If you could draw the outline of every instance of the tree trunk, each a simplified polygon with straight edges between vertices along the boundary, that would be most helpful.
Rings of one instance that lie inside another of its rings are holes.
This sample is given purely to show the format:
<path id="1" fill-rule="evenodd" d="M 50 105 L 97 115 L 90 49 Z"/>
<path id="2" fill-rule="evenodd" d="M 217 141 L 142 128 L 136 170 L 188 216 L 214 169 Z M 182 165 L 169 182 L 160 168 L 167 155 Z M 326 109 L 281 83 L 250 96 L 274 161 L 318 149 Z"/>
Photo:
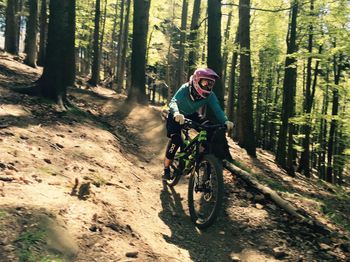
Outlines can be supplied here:
<path id="1" fill-rule="evenodd" d="M 5 51 L 12 54 L 17 55 L 18 55 L 19 51 L 19 26 L 18 28 L 19 18 L 17 13 L 18 11 L 18 0 L 8 0 L 7 2 L 6 15 L 5 38 Z"/>
<path id="2" fill-rule="evenodd" d="M 40 33 L 39 48 L 38 59 L 37 63 L 39 66 L 43 66 L 45 61 L 44 61 L 46 53 L 47 35 L 47 24 L 48 26 L 47 19 L 48 19 L 47 12 L 47 0 L 42 0 L 41 4 L 40 19 Z"/>
<path id="3" fill-rule="evenodd" d="M 102 60 L 101 59 L 103 55 L 103 49 L 105 33 L 106 24 L 107 14 L 107 0 L 105 0 L 104 5 L 103 19 L 102 26 L 102 30 L 100 39 L 99 52 L 99 64 L 101 65 Z M 103 70 L 104 74 L 104 78 L 106 78 L 105 70 Z M 104 64 L 103 62 L 102 64 Z"/>
<path id="4" fill-rule="evenodd" d="M 320 148 L 318 160 L 318 166 L 319 178 L 325 180 L 326 180 L 326 143 L 327 145 L 326 139 L 327 127 L 327 123 L 326 119 L 323 117 L 321 118 L 320 127 L 319 140 Z M 326 90 L 323 96 L 322 113 L 321 111 L 322 115 L 323 116 L 327 115 L 328 107 L 328 99 L 329 93 L 328 95 L 329 89 L 329 70 L 327 67 L 326 72 Z"/>
<path id="5" fill-rule="evenodd" d="M 111 69 L 111 73 L 114 79 L 116 72 L 116 63 L 117 65 L 116 56 L 116 50 L 115 41 L 117 40 L 116 37 L 117 20 L 118 14 L 118 6 L 119 0 L 116 0 L 115 5 L 115 12 L 114 16 L 112 33 L 110 46 L 111 52 L 111 61 L 110 65 Z"/>
<path id="6" fill-rule="evenodd" d="M 147 36 L 149 20 L 149 12 L 151 0 L 135 0 L 134 3 L 133 33 L 132 45 L 131 66 L 131 83 L 130 92 L 128 95 L 128 100 L 135 101 L 142 103 L 147 103 L 147 96 L 145 90 L 145 80 L 146 52 Z"/>
<path id="7" fill-rule="evenodd" d="M 24 61 L 24 63 L 32 67 L 36 68 L 37 52 L 37 44 L 38 22 L 38 0 L 29 0 L 29 15 L 27 25 L 26 38 L 25 42 L 26 58 Z"/>
<path id="8" fill-rule="evenodd" d="M 309 178 L 310 176 L 310 144 L 311 122 L 311 118 L 310 114 L 312 109 L 313 99 L 311 89 L 312 65 L 312 59 L 311 54 L 312 56 L 313 42 L 313 24 L 312 26 L 313 21 L 310 21 L 309 29 L 308 44 L 308 50 L 309 56 L 307 60 L 307 64 L 306 81 L 305 90 L 304 113 L 307 115 L 306 120 L 306 124 L 302 128 L 304 135 L 305 133 L 305 137 L 302 144 L 303 148 L 303 151 L 301 155 L 299 166 L 299 172 L 303 171 L 305 176 Z M 310 16 L 313 17 L 314 5 L 314 1 L 312 0 L 310 2 Z M 315 76 L 317 72 L 315 69 Z"/>
<path id="9" fill-rule="evenodd" d="M 198 54 L 197 56 L 199 46 L 197 38 L 198 38 L 199 21 L 200 15 L 200 10 L 201 0 L 195 0 L 193 8 L 191 24 L 190 30 L 190 34 L 188 38 L 189 47 L 190 47 L 188 62 L 188 76 L 191 76 L 196 69 L 196 65 L 198 58 Z"/>
<path id="10" fill-rule="evenodd" d="M 121 4 L 121 8 L 119 28 L 119 33 L 117 43 L 117 62 L 116 75 L 117 91 L 121 91 L 121 87 L 119 86 L 120 80 L 119 82 L 118 77 L 120 74 L 121 60 L 121 56 L 123 45 L 123 39 L 124 29 L 123 31 L 124 25 L 124 15 L 125 5 L 125 1 L 122 1 Z"/>
<path id="11" fill-rule="evenodd" d="M 287 56 L 285 62 L 285 67 L 283 87 L 283 92 L 282 113 L 281 118 L 282 124 L 280 128 L 278 139 L 278 144 L 276 156 L 276 160 L 279 165 L 290 172 L 291 176 L 294 173 L 292 165 L 287 167 L 286 156 L 286 151 L 288 128 L 289 124 L 288 123 L 290 118 L 294 116 L 294 111 L 295 99 L 294 95 L 295 93 L 297 73 L 296 67 L 296 58 L 289 56 L 297 51 L 296 40 L 297 17 L 298 9 L 298 5 L 297 1 L 293 1 L 293 7 L 291 11 L 291 20 L 288 31 L 287 38 Z M 289 143 L 293 141 L 293 139 L 289 139 Z M 293 161 L 289 161 L 289 165 L 290 163 Z"/>
<path id="12" fill-rule="evenodd" d="M 270 105 L 273 105 L 273 87 L 273 75 L 275 71 L 275 66 L 272 66 L 272 64 L 269 64 L 269 71 L 267 80 L 266 84 L 267 88 L 266 87 L 265 93 L 264 114 L 263 120 L 262 141 L 262 148 L 265 149 L 269 149 L 268 147 L 270 140 L 269 142 L 269 137 L 271 137 L 269 133 L 270 130 L 274 130 L 269 126 L 273 125 L 273 121 L 271 118 L 273 114 L 271 113 L 271 109 Z"/>
<path id="13" fill-rule="evenodd" d="M 95 25 L 94 29 L 93 50 L 92 74 L 90 79 L 89 82 L 92 86 L 96 86 L 99 82 L 100 78 L 100 63 L 99 42 L 99 38 L 100 18 L 100 0 L 96 0 L 95 11 L 95 19 L 94 23 Z"/>
<path id="14" fill-rule="evenodd" d="M 262 143 L 261 138 L 262 140 L 261 131 L 261 124 L 262 120 L 263 108 L 262 102 L 261 100 L 263 95 L 264 83 L 265 66 L 267 67 L 264 60 L 264 54 L 262 49 L 259 53 L 259 66 L 258 81 L 256 93 L 256 98 L 255 119 L 255 127 L 256 145 L 261 148 Z"/>
<path id="15" fill-rule="evenodd" d="M 225 88 L 226 86 L 227 75 L 228 53 L 228 47 L 227 42 L 229 41 L 230 35 L 231 26 L 232 16 L 232 11 L 231 11 L 228 16 L 228 18 L 226 28 L 224 35 L 224 43 L 223 60 L 223 81 L 222 79 Z"/>
<path id="16" fill-rule="evenodd" d="M 256 155 L 256 149 L 253 119 L 252 83 L 251 66 L 250 41 L 250 8 L 245 8 L 250 5 L 250 0 L 240 0 L 239 3 L 240 6 L 239 11 L 239 40 L 241 53 L 240 54 L 240 72 L 239 81 L 238 104 L 237 136 L 239 145 L 245 149 L 249 155 L 255 157 Z"/>
<path id="17" fill-rule="evenodd" d="M 333 159 L 335 139 L 335 136 L 337 128 L 337 120 L 334 118 L 338 115 L 339 105 L 339 93 L 338 88 L 340 80 L 342 68 L 342 54 L 340 54 L 338 62 L 335 54 L 333 60 L 334 82 L 333 93 L 332 116 L 332 119 L 330 127 L 328 144 L 327 159 L 327 174 L 326 178 L 327 182 L 329 182 L 334 183 L 333 168 Z"/>
<path id="18" fill-rule="evenodd" d="M 270 125 L 268 149 L 274 151 L 275 153 L 276 147 L 276 140 L 277 142 L 276 135 L 276 126 L 275 122 L 277 121 L 278 117 L 278 103 L 279 99 L 280 79 L 280 71 L 281 68 L 278 64 L 276 71 L 277 76 L 276 83 L 276 87 L 274 96 L 273 107 L 271 116 L 271 120 L 272 120 Z"/>
<path id="19" fill-rule="evenodd" d="M 131 0 L 127 0 L 127 6 L 125 19 L 124 24 L 123 42 L 122 46 L 123 45 L 121 56 L 120 70 L 118 72 L 119 74 L 117 78 L 118 83 L 117 86 L 123 90 L 125 73 L 126 55 L 128 47 L 128 42 L 129 26 L 130 10 L 131 4 Z"/>
<path id="20" fill-rule="evenodd" d="M 48 30 L 48 37 L 47 52 L 43 74 L 39 80 L 39 87 L 40 91 L 43 96 L 53 100 L 63 106 L 67 101 L 66 95 L 67 87 L 74 84 L 75 74 L 75 45 L 75 0 L 62 0 L 58 1 L 50 1 L 50 16 Z"/>
<path id="21" fill-rule="evenodd" d="M 203 36 L 204 34 L 203 41 L 201 42 L 205 43 L 207 42 L 208 34 L 208 20 L 205 20 L 203 30 Z M 207 45 L 203 44 L 202 47 L 202 53 L 201 60 L 201 64 L 205 64 L 206 60 L 206 51 Z M 205 11 L 207 11 L 206 14 L 208 17 L 208 10 Z"/>
<path id="22" fill-rule="evenodd" d="M 177 84 L 176 85 L 178 89 L 183 83 L 185 78 L 184 74 L 185 74 L 184 66 L 185 68 L 185 60 L 184 62 L 185 56 L 185 48 L 186 42 L 187 26 L 188 6 L 188 2 L 187 0 L 183 0 L 182 8 L 181 25 L 180 41 L 179 46 L 178 57 L 177 80 Z"/>
<path id="23" fill-rule="evenodd" d="M 228 119 L 233 122 L 236 122 L 237 120 L 235 116 L 235 103 L 236 83 L 236 72 L 238 56 L 238 51 L 237 51 L 239 39 L 239 30 L 237 30 L 235 38 L 233 54 L 232 53 L 231 69 L 229 81 L 228 85 L 229 89 L 228 99 L 227 106 L 227 110 L 226 108 Z M 228 135 L 233 138 L 234 134 L 232 133 Z"/>
<path id="24" fill-rule="evenodd" d="M 222 74 L 222 68 L 221 45 L 221 0 L 208 0 L 208 46 L 207 65 L 221 76 Z M 218 158 L 223 159 L 232 159 L 228 147 L 227 141 L 224 132 L 218 133 L 215 139 L 215 144 L 214 153 Z M 219 101 L 221 107 L 224 109 L 224 95 L 225 90 L 221 79 L 218 79 L 215 84 L 214 91 Z M 209 120 L 213 122 L 217 122 L 213 112 L 209 107 L 207 114 Z"/>

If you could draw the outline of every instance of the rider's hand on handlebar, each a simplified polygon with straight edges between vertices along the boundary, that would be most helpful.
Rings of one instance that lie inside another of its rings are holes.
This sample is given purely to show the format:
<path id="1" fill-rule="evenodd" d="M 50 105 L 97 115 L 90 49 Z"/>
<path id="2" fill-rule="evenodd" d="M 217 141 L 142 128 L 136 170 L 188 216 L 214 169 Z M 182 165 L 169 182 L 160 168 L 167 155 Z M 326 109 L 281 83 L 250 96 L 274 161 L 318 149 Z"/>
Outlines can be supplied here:
<path id="1" fill-rule="evenodd" d="M 177 112 L 174 114 L 174 118 L 176 122 L 177 122 L 181 125 L 183 125 L 185 121 L 185 119 L 184 115 Z"/>
<path id="2" fill-rule="evenodd" d="M 225 124 L 227 128 L 227 132 L 231 132 L 232 131 L 234 126 L 233 122 L 229 121 L 226 121 Z"/>

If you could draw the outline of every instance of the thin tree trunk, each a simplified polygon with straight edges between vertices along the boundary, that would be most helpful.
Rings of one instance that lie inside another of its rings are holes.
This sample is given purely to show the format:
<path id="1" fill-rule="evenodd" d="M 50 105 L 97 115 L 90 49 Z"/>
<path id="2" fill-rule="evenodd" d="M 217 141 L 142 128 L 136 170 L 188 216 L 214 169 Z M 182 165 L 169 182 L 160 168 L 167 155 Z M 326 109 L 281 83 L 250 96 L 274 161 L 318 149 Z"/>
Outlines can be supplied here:
<path id="1" fill-rule="evenodd" d="M 327 122 L 324 118 L 327 114 L 328 108 L 329 78 L 329 71 L 327 67 L 326 72 L 326 90 L 323 96 L 322 115 L 323 117 L 321 118 L 320 127 L 319 139 L 320 149 L 318 160 L 318 166 L 319 178 L 325 180 L 326 178 L 326 144 L 327 144 L 326 140 L 327 126 Z"/>
<path id="2" fill-rule="evenodd" d="M 105 31 L 107 15 L 107 0 L 105 0 L 104 5 L 103 19 L 102 26 L 102 30 L 100 38 L 99 53 L 99 63 L 101 66 L 101 59 L 103 55 L 103 49 L 104 43 Z M 106 77 L 105 70 L 103 70 L 104 74 L 104 78 Z"/>
<path id="3" fill-rule="evenodd" d="M 152 39 L 155 28 L 156 27 L 152 27 L 152 28 L 147 41 L 146 52 L 146 64 L 148 63 L 149 51 L 150 51 Z"/>
<path id="4" fill-rule="evenodd" d="M 221 76 L 222 74 L 222 67 L 221 44 L 221 0 L 208 0 L 208 54 L 207 65 Z M 214 91 L 219 100 L 221 108 L 224 108 L 224 89 L 223 84 L 221 78 L 216 81 Z"/>
<path id="5" fill-rule="evenodd" d="M 18 55 L 19 51 L 19 26 L 18 28 L 19 18 L 17 13 L 18 11 L 18 0 L 8 0 L 7 3 L 6 13 L 5 40 L 5 51 L 12 54 L 17 55 Z"/>
<path id="6" fill-rule="evenodd" d="M 29 0 L 29 16 L 27 24 L 26 38 L 25 43 L 26 57 L 24 61 L 24 63 L 32 67 L 36 68 L 37 53 L 37 49 L 38 17 L 38 0 Z"/>
<path id="7" fill-rule="evenodd" d="M 120 22 L 118 39 L 117 44 L 117 61 L 116 78 L 116 83 L 120 83 L 119 82 L 118 79 L 119 73 L 120 75 L 121 59 L 121 55 L 123 42 L 123 38 L 124 30 L 123 31 L 124 25 L 124 15 L 125 5 L 125 1 L 122 1 L 121 5 Z M 117 91 L 121 91 L 121 87 L 117 84 Z"/>
<path id="8" fill-rule="evenodd" d="M 182 8 L 181 25 L 180 41 L 179 46 L 178 57 L 177 78 L 177 82 L 176 86 L 179 88 L 183 83 L 185 78 L 184 76 L 185 70 L 184 71 L 185 64 L 184 59 L 185 53 L 185 49 L 187 29 L 187 25 L 188 7 L 188 2 L 187 0 L 183 0 Z"/>
<path id="9" fill-rule="evenodd" d="M 311 56 L 313 48 L 313 26 L 311 20 L 309 27 L 308 46 L 308 50 L 309 56 L 307 60 L 307 64 L 306 81 L 305 90 L 304 113 L 307 115 L 306 120 L 307 123 L 302 127 L 302 130 L 305 135 L 302 145 L 303 145 L 303 150 L 300 161 L 299 166 L 299 172 L 303 171 L 306 177 L 310 177 L 310 144 L 311 122 L 311 117 L 310 113 L 312 108 L 313 100 L 311 88 L 312 66 L 312 58 Z M 312 0 L 310 2 L 310 16 L 314 15 L 313 14 L 314 8 L 314 1 Z M 315 75 L 318 73 L 315 69 Z"/>
<path id="10" fill-rule="evenodd" d="M 265 149 L 271 149 L 269 148 L 268 148 L 269 142 L 269 138 L 270 136 L 269 131 L 272 130 L 270 126 L 273 124 L 273 120 L 271 118 L 272 114 L 271 113 L 271 109 L 270 105 L 273 104 L 272 98 L 273 77 L 273 73 L 275 69 L 275 67 L 273 67 L 270 63 L 269 68 L 269 70 L 267 82 L 267 87 L 265 91 L 264 115 L 263 123 L 262 140 L 262 148 Z"/>
<path id="11" fill-rule="evenodd" d="M 227 72 L 228 56 L 228 49 L 227 42 L 229 41 L 230 35 L 231 26 L 232 16 L 232 11 L 231 11 L 228 16 L 228 18 L 226 28 L 224 35 L 224 44 L 223 61 L 223 83 L 225 87 L 226 85 Z"/>
<path id="12" fill-rule="evenodd" d="M 276 125 L 275 123 L 278 118 L 278 105 L 279 97 L 280 77 L 280 66 L 277 66 L 277 76 L 275 93 L 274 98 L 272 113 L 271 117 L 272 121 L 270 125 L 270 129 L 269 134 L 270 132 L 269 140 L 269 144 L 268 149 L 269 149 L 275 152 L 276 148 L 276 140 L 277 142 L 276 135 Z"/>
<path id="13" fill-rule="evenodd" d="M 99 61 L 100 63 L 99 43 L 99 38 L 100 18 L 100 0 L 96 0 L 95 11 L 94 31 L 93 46 L 93 54 L 92 73 L 91 77 L 89 81 L 89 82 L 92 86 L 96 86 L 99 82 L 100 78 L 100 66 Z"/>
<path id="14" fill-rule="evenodd" d="M 208 20 L 205 20 L 204 25 L 203 33 L 204 37 L 203 39 L 203 43 L 206 43 L 207 42 L 208 34 Z M 202 53 L 201 60 L 201 64 L 205 64 L 206 62 L 206 56 L 207 50 L 206 52 L 207 45 L 203 44 L 202 47 Z M 208 16 L 208 9 L 206 13 Z"/>
<path id="15" fill-rule="evenodd" d="M 207 65 L 221 76 L 222 72 L 221 40 L 221 0 L 208 0 L 208 49 L 208 56 Z M 228 147 L 227 141 L 224 133 L 218 133 L 215 142 L 214 154 L 219 158 L 224 159 L 232 159 Z M 223 84 L 221 79 L 218 79 L 215 84 L 214 91 L 219 101 L 221 107 L 224 108 L 224 98 L 225 92 Z M 217 122 L 213 112 L 209 107 L 207 114 L 209 119 L 214 122 Z"/>
<path id="16" fill-rule="evenodd" d="M 326 178 L 327 182 L 329 182 L 334 183 L 333 168 L 333 159 L 335 140 L 335 136 L 337 129 L 337 121 L 334 117 L 338 115 L 339 105 L 339 93 L 338 88 L 340 80 L 342 68 L 342 54 L 340 54 L 339 60 L 338 62 L 335 54 L 333 59 L 334 81 L 333 94 L 332 115 L 332 119 L 330 127 L 328 144 L 327 161 L 327 174 Z"/>
<path id="17" fill-rule="evenodd" d="M 237 28 L 234 44 L 234 50 L 232 55 L 231 68 L 231 69 L 229 81 L 228 87 L 229 85 L 229 90 L 227 108 L 227 115 L 229 120 L 233 122 L 237 121 L 235 114 L 235 110 L 236 84 L 236 72 L 238 56 L 238 52 L 237 50 L 239 43 L 239 31 Z M 232 133 L 228 135 L 233 138 L 234 137 L 234 133 L 232 131 Z"/>
<path id="18" fill-rule="evenodd" d="M 47 0 L 42 0 L 41 2 L 40 21 L 40 33 L 39 48 L 38 59 L 37 63 L 39 66 L 43 66 L 46 53 L 47 35 L 47 27 L 48 23 L 47 22 L 48 18 L 47 11 Z"/>
<path id="19" fill-rule="evenodd" d="M 238 104 L 237 136 L 239 145 L 245 149 L 249 155 L 255 157 L 256 155 L 256 149 L 253 119 L 252 83 L 251 65 L 250 42 L 250 9 L 244 6 L 250 6 L 250 0 L 240 0 L 239 3 L 240 6 L 239 11 L 239 38 L 241 54 L 240 55 L 240 72 L 239 81 Z"/>
<path id="20" fill-rule="evenodd" d="M 295 97 L 294 97 L 296 86 L 297 71 L 295 66 L 296 60 L 294 57 L 289 56 L 297 51 L 296 40 L 297 17 L 298 9 L 298 5 L 297 1 L 293 1 L 293 7 L 291 11 L 291 20 L 288 31 L 287 38 L 287 56 L 285 62 L 285 73 L 283 85 L 283 92 L 282 115 L 282 124 L 280 128 L 278 139 L 278 144 L 276 156 L 276 160 L 278 164 L 282 166 L 282 168 L 286 169 L 289 175 L 294 176 L 294 168 L 291 164 L 293 161 L 290 159 L 287 161 L 286 149 L 287 141 L 288 127 L 291 127 L 293 125 L 288 123 L 290 118 L 294 116 Z M 292 145 L 289 145 L 288 150 L 288 157 L 292 157 L 291 150 Z M 293 143 L 293 139 L 289 135 L 290 139 L 288 139 L 288 142 Z M 290 135 L 294 133 L 289 131 Z"/>
<path id="21" fill-rule="evenodd" d="M 118 10 L 118 6 L 119 0 L 116 0 L 115 5 L 115 11 L 113 23 L 113 28 L 112 32 L 110 48 L 111 48 L 111 61 L 110 65 L 111 69 L 111 73 L 114 79 L 116 72 L 116 66 L 117 62 L 115 41 L 117 40 L 116 33 L 117 24 Z"/>
<path id="22" fill-rule="evenodd" d="M 192 75 L 196 68 L 196 64 L 198 59 L 198 54 L 197 56 L 199 46 L 198 43 L 198 39 L 197 41 L 198 35 L 199 24 L 200 12 L 201 0 L 195 0 L 193 8 L 191 24 L 190 30 L 190 34 L 188 38 L 189 47 L 190 47 L 188 62 L 188 76 Z"/>
<path id="23" fill-rule="evenodd" d="M 117 78 L 118 82 L 117 86 L 123 90 L 125 73 L 126 55 L 128 47 L 128 42 L 129 24 L 130 10 L 131 4 L 131 0 L 127 0 L 127 6 L 125 20 L 124 25 L 123 42 L 123 46 L 121 56 L 121 62 L 120 67 L 119 74 Z"/>

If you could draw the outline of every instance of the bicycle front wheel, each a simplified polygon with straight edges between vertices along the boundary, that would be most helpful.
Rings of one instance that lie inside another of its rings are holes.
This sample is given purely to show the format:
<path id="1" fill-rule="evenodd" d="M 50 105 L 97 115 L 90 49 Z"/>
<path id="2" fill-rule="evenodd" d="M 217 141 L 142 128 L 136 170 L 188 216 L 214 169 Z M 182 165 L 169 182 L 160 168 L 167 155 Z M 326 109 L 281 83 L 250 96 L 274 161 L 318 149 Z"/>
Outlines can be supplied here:
<path id="1" fill-rule="evenodd" d="M 208 154 L 209 155 L 204 155 L 198 166 L 198 171 L 192 172 L 189 183 L 188 194 L 188 203 L 191 219 L 196 226 L 201 229 L 208 227 L 213 224 L 219 213 L 223 200 L 224 187 L 223 182 L 223 173 L 222 166 L 219 161 L 215 156 Z"/>
<path id="2" fill-rule="evenodd" d="M 180 160 L 177 158 L 175 158 L 172 163 L 170 167 L 170 175 L 169 179 L 166 180 L 166 184 L 171 187 L 173 187 L 177 185 L 181 177 L 183 171 L 182 170 L 182 165 L 181 160 Z"/>

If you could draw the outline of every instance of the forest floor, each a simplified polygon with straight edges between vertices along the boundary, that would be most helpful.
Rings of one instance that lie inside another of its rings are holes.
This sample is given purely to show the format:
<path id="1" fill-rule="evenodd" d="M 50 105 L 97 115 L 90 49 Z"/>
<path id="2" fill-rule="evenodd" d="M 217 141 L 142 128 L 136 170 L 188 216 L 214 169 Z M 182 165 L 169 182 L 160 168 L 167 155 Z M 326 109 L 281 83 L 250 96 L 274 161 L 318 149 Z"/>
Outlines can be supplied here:
<path id="1" fill-rule="evenodd" d="M 230 149 L 236 164 L 248 171 L 261 182 L 276 190 L 294 205 L 324 224 L 331 230 L 326 234 L 299 222 L 239 178 L 225 170 L 225 200 L 224 209 L 213 226 L 203 231 L 198 231 L 190 221 L 187 205 L 187 179 L 183 178 L 176 188 L 168 188 L 161 183 L 162 159 L 166 142 L 164 126 L 158 108 L 126 104 L 125 97 L 103 87 L 91 88 L 81 86 L 69 90 L 69 98 L 78 107 L 62 113 L 54 105 L 42 99 L 13 92 L 10 88 L 31 84 L 40 76 L 40 69 L 31 69 L 3 53 L 0 54 L 0 261 L 196 261 L 349 261 L 350 196 L 349 189 L 332 186 L 314 179 L 306 179 L 299 175 L 295 178 L 290 178 L 274 163 L 272 154 L 259 149 L 257 159 L 252 159 L 231 140 Z"/>

